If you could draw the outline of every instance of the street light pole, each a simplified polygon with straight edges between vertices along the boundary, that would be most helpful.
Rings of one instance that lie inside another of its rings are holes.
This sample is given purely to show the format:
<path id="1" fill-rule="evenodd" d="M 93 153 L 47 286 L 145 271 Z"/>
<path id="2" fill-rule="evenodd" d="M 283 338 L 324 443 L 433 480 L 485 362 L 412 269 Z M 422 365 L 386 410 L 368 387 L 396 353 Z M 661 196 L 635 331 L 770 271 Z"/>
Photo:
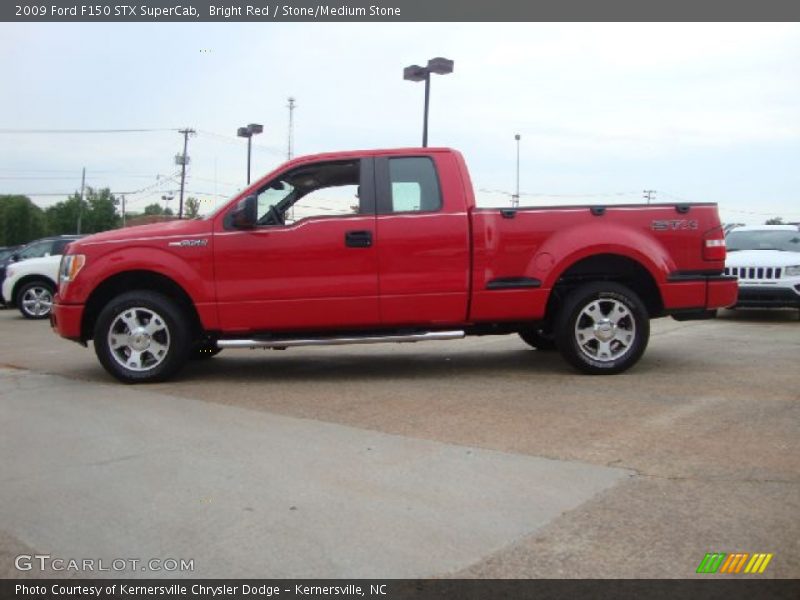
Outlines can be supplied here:
<path id="1" fill-rule="evenodd" d="M 252 138 L 251 134 L 247 139 L 248 144 L 247 161 L 247 183 L 249 186 L 251 179 L 251 156 Z"/>
<path id="2" fill-rule="evenodd" d="M 425 81 L 424 117 L 423 115 L 423 134 L 422 147 L 427 147 L 428 143 L 428 121 L 430 94 L 430 75 L 433 73 L 442 75 L 452 73 L 454 65 L 454 61 L 439 56 L 428 61 L 428 65 L 425 68 L 418 65 L 410 65 L 404 69 L 404 79 L 415 82 Z"/>
<path id="3" fill-rule="evenodd" d="M 430 87 L 430 72 L 426 72 L 425 77 L 425 87 L 424 110 L 423 135 L 422 147 L 427 147 L 428 143 L 428 121 L 429 109 Z"/>
<path id="4" fill-rule="evenodd" d="M 521 137 L 519 133 L 515 135 L 517 153 L 516 154 L 516 192 L 512 200 L 512 206 L 515 208 L 519 206 L 520 191 L 519 186 L 520 162 L 520 141 Z"/>
<path id="5" fill-rule="evenodd" d="M 244 127 L 237 128 L 237 136 L 240 137 L 247 138 L 248 142 L 247 161 L 247 185 L 250 186 L 251 176 L 251 150 L 252 136 L 263 132 L 263 125 L 252 123 Z"/>

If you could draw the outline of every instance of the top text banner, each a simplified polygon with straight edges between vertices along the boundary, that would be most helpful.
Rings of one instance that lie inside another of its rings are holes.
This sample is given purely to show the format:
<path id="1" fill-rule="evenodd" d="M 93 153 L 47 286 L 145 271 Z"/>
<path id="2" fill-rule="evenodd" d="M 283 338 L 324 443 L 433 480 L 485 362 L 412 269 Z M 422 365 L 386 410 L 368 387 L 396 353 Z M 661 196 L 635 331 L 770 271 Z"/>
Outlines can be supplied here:
<path id="1" fill-rule="evenodd" d="M 433 22 L 612 21 L 800 21 L 800 0 L 672 0 L 668 1 L 616 0 L 355 0 L 224 0 L 118 0 L 110 2 L 103 0 L 4 0 L 0 5 L 0 21 L 9 22 L 264 22 Z"/>

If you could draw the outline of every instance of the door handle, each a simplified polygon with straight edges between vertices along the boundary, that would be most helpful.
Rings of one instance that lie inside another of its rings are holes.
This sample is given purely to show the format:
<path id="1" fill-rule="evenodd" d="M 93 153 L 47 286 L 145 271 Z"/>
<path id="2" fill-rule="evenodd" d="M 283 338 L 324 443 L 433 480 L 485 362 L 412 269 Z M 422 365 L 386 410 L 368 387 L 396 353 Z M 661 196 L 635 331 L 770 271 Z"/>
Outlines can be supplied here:
<path id="1" fill-rule="evenodd" d="M 347 247 L 364 248 L 372 247 L 372 231 L 347 231 L 345 234 L 345 244 Z"/>

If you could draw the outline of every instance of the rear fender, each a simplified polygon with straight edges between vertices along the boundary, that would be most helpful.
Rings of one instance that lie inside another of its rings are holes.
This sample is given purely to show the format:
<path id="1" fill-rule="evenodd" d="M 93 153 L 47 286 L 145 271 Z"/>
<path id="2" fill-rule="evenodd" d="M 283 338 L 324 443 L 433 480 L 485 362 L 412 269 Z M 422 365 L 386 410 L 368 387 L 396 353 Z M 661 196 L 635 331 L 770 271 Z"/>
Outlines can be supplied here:
<path id="1" fill-rule="evenodd" d="M 625 227 L 613 225 L 604 225 L 602 232 L 602 241 L 598 240 L 598 232 L 596 224 L 583 224 L 554 233 L 540 248 L 528 266 L 528 271 L 543 282 L 543 288 L 553 288 L 564 273 L 573 265 L 586 258 L 602 254 L 618 255 L 636 261 L 646 269 L 657 283 L 665 282 L 667 274 L 675 270 L 675 262 L 668 251 L 658 240 L 641 232 Z"/>

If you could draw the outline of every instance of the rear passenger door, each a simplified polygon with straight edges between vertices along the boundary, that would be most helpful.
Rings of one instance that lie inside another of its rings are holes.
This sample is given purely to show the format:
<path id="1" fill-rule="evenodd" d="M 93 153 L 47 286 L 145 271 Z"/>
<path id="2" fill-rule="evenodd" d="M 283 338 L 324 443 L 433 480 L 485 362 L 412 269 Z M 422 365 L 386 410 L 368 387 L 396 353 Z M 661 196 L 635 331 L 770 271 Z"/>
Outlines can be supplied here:
<path id="1" fill-rule="evenodd" d="M 430 154 L 432 155 L 379 157 L 375 160 L 377 213 L 376 226 L 381 322 L 388 327 L 414 324 L 435 326 L 462 322 L 466 317 L 469 286 L 469 227 L 460 180 L 456 177 L 440 177 L 440 173 L 456 173 L 455 164 L 449 166 L 450 154 Z"/>

